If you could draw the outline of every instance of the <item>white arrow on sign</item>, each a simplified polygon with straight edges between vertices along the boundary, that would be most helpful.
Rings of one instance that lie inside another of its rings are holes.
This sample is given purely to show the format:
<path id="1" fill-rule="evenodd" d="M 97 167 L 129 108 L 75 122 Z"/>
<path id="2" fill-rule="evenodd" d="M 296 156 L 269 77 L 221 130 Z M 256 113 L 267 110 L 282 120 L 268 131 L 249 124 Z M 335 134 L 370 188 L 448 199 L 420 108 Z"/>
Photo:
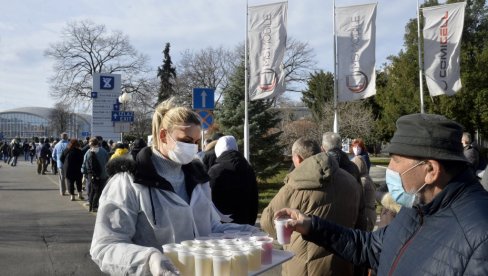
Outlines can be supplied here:
<path id="1" fill-rule="evenodd" d="M 117 113 L 114 113 L 113 116 L 115 120 L 116 120 L 118 116 Z"/>
<path id="2" fill-rule="evenodd" d="M 206 108 L 206 97 L 207 95 L 204 89 L 201 94 L 202 100 L 202 108 Z"/>

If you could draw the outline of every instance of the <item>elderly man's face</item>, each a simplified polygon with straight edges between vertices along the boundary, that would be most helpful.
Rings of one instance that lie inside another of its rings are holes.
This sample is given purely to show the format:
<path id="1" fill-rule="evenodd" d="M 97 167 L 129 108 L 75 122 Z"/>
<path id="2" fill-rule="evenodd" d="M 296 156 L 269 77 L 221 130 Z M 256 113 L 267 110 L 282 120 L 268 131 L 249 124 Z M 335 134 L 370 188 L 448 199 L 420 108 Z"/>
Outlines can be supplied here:
<path id="1" fill-rule="evenodd" d="M 420 163 L 419 160 L 413 159 L 408 157 L 397 155 L 391 155 L 390 162 L 388 168 L 399 173 L 402 179 L 403 187 L 406 192 L 411 193 L 415 193 L 425 182 L 426 171 L 425 168 L 425 163 Z"/>

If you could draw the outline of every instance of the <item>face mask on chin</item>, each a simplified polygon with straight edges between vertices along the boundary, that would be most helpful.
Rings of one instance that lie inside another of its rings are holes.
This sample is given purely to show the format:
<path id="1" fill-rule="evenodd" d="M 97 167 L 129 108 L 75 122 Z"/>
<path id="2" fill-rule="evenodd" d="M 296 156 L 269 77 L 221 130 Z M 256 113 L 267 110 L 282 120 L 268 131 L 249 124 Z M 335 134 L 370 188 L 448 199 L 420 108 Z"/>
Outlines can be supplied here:
<path id="1" fill-rule="evenodd" d="M 175 143 L 175 145 L 173 149 L 172 150 L 168 150 L 168 157 L 173 161 L 179 164 L 184 165 L 190 163 L 194 158 L 198 151 L 198 146 L 195 144 L 186 143 L 178 141 L 175 140 L 171 135 L 167 134 Z"/>
<path id="2" fill-rule="evenodd" d="M 413 193 L 409 193 L 405 191 L 401 177 L 404 174 L 408 172 L 414 168 L 425 163 L 423 160 L 401 174 L 388 168 L 387 168 L 385 177 L 385 181 L 388 187 L 388 189 L 393 199 L 399 204 L 403 206 L 411 209 L 414 204 L 419 202 L 418 193 L 424 188 L 427 183 L 425 183 L 418 189 Z"/>

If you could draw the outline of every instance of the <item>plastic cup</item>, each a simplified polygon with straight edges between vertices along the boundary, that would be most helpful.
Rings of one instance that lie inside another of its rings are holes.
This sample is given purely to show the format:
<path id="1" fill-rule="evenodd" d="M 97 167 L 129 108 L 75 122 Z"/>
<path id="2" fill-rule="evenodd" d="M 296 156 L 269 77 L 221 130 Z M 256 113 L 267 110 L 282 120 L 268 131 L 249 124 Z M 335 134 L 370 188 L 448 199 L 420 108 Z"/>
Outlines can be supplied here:
<path id="1" fill-rule="evenodd" d="M 246 252 L 247 257 L 248 261 L 248 270 L 251 271 L 258 271 L 261 266 L 261 254 L 262 250 L 261 245 L 253 244 L 251 244 Z"/>
<path id="2" fill-rule="evenodd" d="M 182 276 L 193 276 L 195 272 L 194 256 L 189 247 L 181 246 L 178 250 L 178 260 L 181 266 L 179 269 L 181 273 Z"/>
<path id="3" fill-rule="evenodd" d="M 245 247 L 240 247 L 242 248 L 233 248 L 228 251 L 230 251 L 232 255 L 231 262 L 231 275 L 236 276 L 247 276 L 248 274 L 248 258 L 246 252 L 247 252 Z"/>
<path id="4" fill-rule="evenodd" d="M 205 276 L 212 275 L 212 264 L 213 260 L 212 255 L 212 250 L 198 249 L 192 252 L 194 256 L 195 270 L 195 276 Z"/>
<path id="5" fill-rule="evenodd" d="M 180 244 L 187 247 L 191 247 L 198 242 L 194 241 L 196 240 L 184 240 L 186 241 L 181 241 Z"/>
<path id="6" fill-rule="evenodd" d="M 162 246 L 163 248 L 163 254 L 168 257 L 173 264 L 179 269 L 180 265 L 178 258 L 178 249 L 181 245 L 180 244 L 172 243 L 170 244 L 166 244 Z"/>
<path id="7" fill-rule="evenodd" d="M 292 220 L 289 218 L 279 218 L 275 220 L 274 221 L 276 232 L 278 243 L 282 244 L 289 244 L 292 232 L 293 232 L 291 228 L 287 228 L 285 227 L 287 222 Z"/>
<path id="8" fill-rule="evenodd" d="M 216 276 L 230 276 L 231 274 L 231 258 L 232 256 L 230 252 L 222 251 L 214 251 L 213 254 L 213 275 Z"/>
<path id="9" fill-rule="evenodd" d="M 255 242 L 260 245 L 263 250 L 261 256 L 261 263 L 264 264 L 271 264 L 272 262 L 273 239 L 274 238 L 268 237 L 262 237 L 258 239 Z"/>

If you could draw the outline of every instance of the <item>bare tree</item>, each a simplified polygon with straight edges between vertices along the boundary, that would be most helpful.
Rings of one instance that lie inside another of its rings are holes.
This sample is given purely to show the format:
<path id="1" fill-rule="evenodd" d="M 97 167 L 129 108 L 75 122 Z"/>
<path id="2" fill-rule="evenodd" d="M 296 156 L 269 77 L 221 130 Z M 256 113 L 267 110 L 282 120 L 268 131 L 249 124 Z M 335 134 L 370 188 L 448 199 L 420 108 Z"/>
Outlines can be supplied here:
<path id="1" fill-rule="evenodd" d="M 54 74 L 49 81 L 52 83 L 50 94 L 55 98 L 66 103 L 70 103 L 82 100 L 88 100 L 92 89 L 92 75 L 95 73 L 120 73 L 124 74 L 124 80 L 128 76 L 133 76 L 145 71 L 147 58 L 137 52 L 129 42 L 129 38 L 120 31 L 115 31 L 109 32 L 104 25 L 97 25 L 89 21 L 77 21 L 68 23 L 62 34 L 62 41 L 57 43 L 51 44 L 49 49 L 45 50 L 45 56 L 51 58 L 55 61 L 54 66 Z"/>
<path id="2" fill-rule="evenodd" d="M 284 58 L 285 80 L 287 84 L 287 91 L 294 92 L 302 92 L 302 89 L 297 88 L 297 85 L 305 83 L 309 78 L 310 72 L 316 70 L 316 66 L 315 55 L 312 48 L 307 44 L 309 43 L 299 41 L 293 38 L 289 37 L 287 40 L 285 56 Z"/>
<path id="3" fill-rule="evenodd" d="M 59 134 L 63 132 L 68 130 L 69 122 L 70 124 L 71 113 L 69 109 L 69 105 L 65 103 L 61 102 L 59 102 L 55 104 L 54 108 L 50 114 L 49 115 L 50 126 L 55 133 Z"/>
<path id="4" fill-rule="evenodd" d="M 204 87 L 216 89 L 218 94 L 228 86 L 228 78 L 233 73 L 236 66 L 236 62 L 240 60 L 237 51 L 226 50 L 221 46 L 217 48 L 208 47 L 197 52 L 186 50 L 182 55 L 180 62 L 179 61 L 180 74 L 177 81 L 179 90 L 186 90 L 187 98 L 182 100 L 185 102 L 191 100 L 191 89 L 195 87 Z M 218 103 L 220 97 L 217 100 Z"/>
<path id="5" fill-rule="evenodd" d="M 154 111 L 154 107 L 157 102 L 157 96 L 159 89 L 159 81 L 156 77 L 152 79 L 146 79 L 142 81 L 138 81 L 136 86 L 127 87 L 127 90 L 131 92 L 131 100 L 128 105 L 128 108 L 134 112 L 134 122 L 132 123 L 131 130 L 130 134 L 136 137 L 146 139 L 146 136 L 151 134 L 151 126 L 152 116 Z"/>

